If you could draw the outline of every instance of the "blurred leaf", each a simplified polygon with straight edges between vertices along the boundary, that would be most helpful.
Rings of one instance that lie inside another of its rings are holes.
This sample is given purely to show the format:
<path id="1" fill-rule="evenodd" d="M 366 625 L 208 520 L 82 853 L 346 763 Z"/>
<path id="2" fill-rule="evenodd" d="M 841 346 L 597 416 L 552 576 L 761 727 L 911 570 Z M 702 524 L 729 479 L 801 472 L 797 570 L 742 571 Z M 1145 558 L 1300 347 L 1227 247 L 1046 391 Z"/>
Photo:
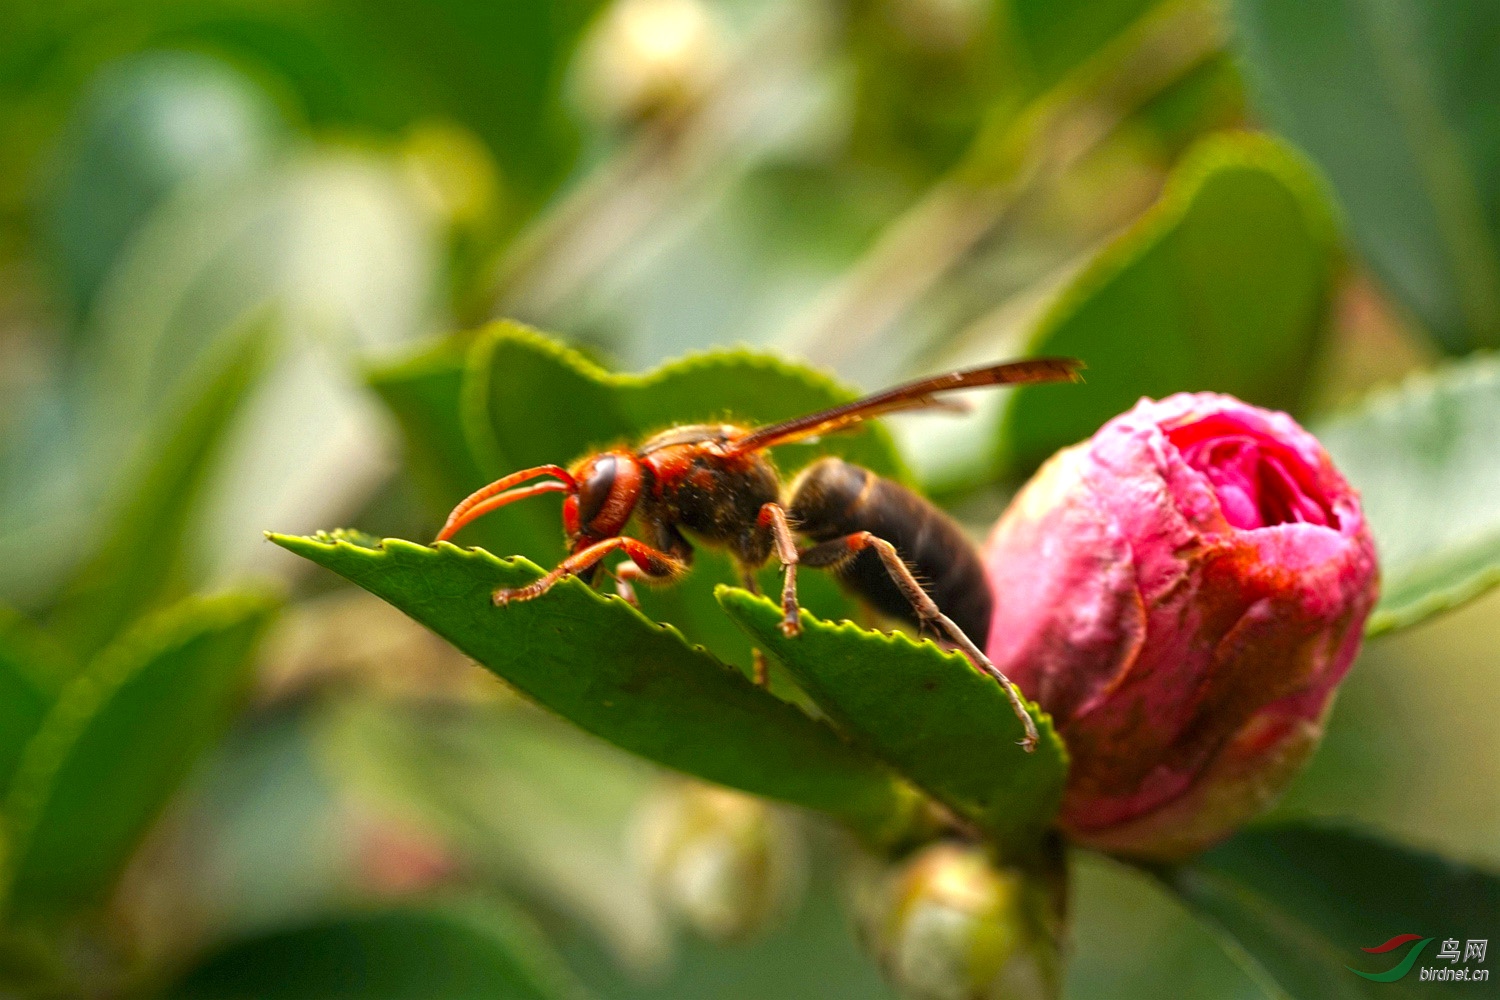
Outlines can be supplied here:
<path id="1" fill-rule="evenodd" d="M 214 3 L 91 3 L 64 5 L 21 5 L 8 14 L 6 35 L 0 38 L 0 137 L 18 153 L 14 171 L 0 171 L 0 199 L 36 175 L 36 163 L 65 111 L 102 65 L 142 49 L 210 51 L 244 67 L 321 129 L 396 134 L 420 122 L 436 119 L 457 122 L 480 138 L 496 161 L 510 206 L 524 211 L 538 204 L 574 166 L 578 142 L 562 100 L 568 60 L 598 0 L 488 4 L 446 0 L 414 6 L 389 0 L 325 0 L 272 4 L 249 0 L 224 0 Z"/>
<path id="2" fill-rule="evenodd" d="M 1218 390 L 1270 407 L 1293 410 L 1300 402 L 1328 299 L 1335 252 L 1334 233 L 1325 200 L 1303 162 L 1285 147 L 1264 137 L 1234 135 L 1205 140 L 1174 175 L 1159 203 L 1080 274 L 1042 319 L 1023 353 L 1079 356 L 1089 365 L 1084 388 L 1064 394 L 1024 386 L 1011 395 L 1001 430 L 1001 450 L 1008 469 L 1023 473 L 1058 449 L 1088 436 L 1108 419 L 1129 408 L 1141 395 L 1160 397 L 1181 390 Z"/>
<path id="3" fill-rule="evenodd" d="M 843 24 L 855 74 L 856 101 L 851 145 L 859 159 L 893 167 L 916 182 L 928 181 L 963 157 L 992 108 L 1010 94 L 1016 104 L 1023 78 L 1000 42 L 994 20 L 998 3 L 951 4 L 930 0 L 896 4 L 880 0 L 860 0 L 850 4 Z"/>
<path id="4" fill-rule="evenodd" d="M 905 634 L 867 631 L 850 622 L 833 624 L 802 613 L 803 633 L 790 639 L 780 632 L 781 609 L 771 601 L 734 588 L 720 587 L 717 595 L 726 612 L 763 647 L 789 668 L 800 686 L 851 738 L 981 828 L 1013 858 L 1033 850 L 1057 813 L 1067 772 L 1067 753 L 1048 716 L 1028 702 L 1042 740 L 1034 753 L 1028 754 L 1016 745 L 1025 733 L 1001 687 L 978 671 L 958 652 L 944 652 L 931 642 L 914 643 Z"/>
<path id="5" fill-rule="evenodd" d="M 1376 393 L 1355 410 L 1314 427 L 1345 477 L 1360 491 L 1363 507 L 1375 534 L 1382 575 L 1381 598 L 1366 628 L 1371 635 L 1413 625 L 1472 599 L 1500 582 L 1500 455 L 1500 360 L 1485 356 L 1413 377 L 1400 387 Z"/>
<path id="6" fill-rule="evenodd" d="M 146 437 L 133 479 L 125 490 L 126 496 L 101 547 L 66 586 L 50 616 L 49 625 L 82 658 L 92 655 L 142 612 L 159 603 L 172 586 L 174 573 L 179 571 L 183 539 L 234 419 L 262 370 L 269 332 L 258 324 L 231 339 L 188 383 L 178 405 L 166 408 L 155 432 Z"/>
<path id="7" fill-rule="evenodd" d="M 138 420 L 179 384 L 188 367 L 253 315 L 274 315 L 289 351 L 317 349 L 346 366 L 350 353 L 393 349 L 440 319 L 431 302 L 440 263 L 438 223 L 392 158 L 346 147 L 314 148 L 225 191 L 188 191 L 157 211 L 120 259 L 96 313 L 99 344 L 89 359 L 103 420 Z M 331 402 L 347 404 L 333 391 L 304 389 L 299 408 L 328 423 Z"/>
<path id="8" fill-rule="evenodd" d="M 219 60 L 196 52 L 145 52 L 110 65 L 97 75 L 75 110 L 58 157 L 59 169 L 52 176 L 46 232 L 76 313 L 85 314 L 114 260 L 142 221 L 162 201 L 180 186 L 211 184 L 242 177 L 269 163 L 283 139 L 279 111 L 256 84 Z"/>
<path id="9" fill-rule="evenodd" d="M 600 995 L 615 1000 L 879 1000 L 896 1000 L 896 995 L 859 942 L 857 929 L 848 911 L 847 851 L 821 850 L 810 861 L 811 886 L 804 904 L 765 937 L 727 947 L 693 935 L 682 941 L 671 966 L 660 977 L 625 978 L 608 954 L 576 936 L 566 945 L 569 964 Z"/>
<path id="10" fill-rule="evenodd" d="M 76 995 L 80 988 L 76 971 L 68 968 L 64 958 L 59 954 L 50 935 L 33 929 L 19 931 L 9 928 L 0 934 L 0 987 L 4 987 L 8 995 L 21 996 L 51 996 L 56 997 Z"/>
<path id="11" fill-rule="evenodd" d="M 962 160 L 981 131 L 1003 133 L 1033 98 L 1066 86 L 1159 4 L 1160 0 L 994 0 L 990 2 L 952 3 L 945 0 L 864 1 L 852 4 L 845 25 L 856 74 L 856 112 L 853 141 L 857 153 L 895 167 L 919 183 Z"/>
<path id="12" fill-rule="evenodd" d="M 65 654 L 17 613 L 8 608 L 0 607 L 0 796 L 7 789 L 27 743 L 39 728 L 68 670 L 68 661 Z"/>
<path id="13" fill-rule="evenodd" d="M 540 905 L 595 931 L 627 965 L 643 969 L 663 959 L 668 933 L 642 869 L 628 856 L 628 828 L 639 800 L 659 779 L 656 770 L 552 716 L 526 706 L 388 705 L 365 703 L 336 707 L 324 730 L 323 753 L 356 792 L 401 815 L 413 811 L 464 853 L 467 864 Z"/>
<path id="14" fill-rule="evenodd" d="M 505 188 L 529 202 L 545 196 L 570 167 L 577 142 L 562 111 L 561 94 L 568 62 L 579 35 L 599 0 L 565 0 L 555 3 L 474 3 L 467 0 L 448 0 L 414 5 L 397 0 L 329 0 L 329 6 L 341 13 L 341 35 L 358 40 L 381 57 L 385 100 L 413 105 L 412 116 L 444 117 L 466 123 L 484 140 L 500 164 Z"/>
<path id="15" fill-rule="evenodd" d="M 56 638 L 10 607 L 0 605 L 0 661 L 14 664 L 18 670 L 26 675 L 29 684 L 50 698 L 55 695 L 65 682 L 72 677 L 80 665 Z"/>
<path id="16" fill-rule="evenodd" d="M 1305 1000 L 1430 996 L 1431 988 L 1412 975 L 1393 983 L 1371 982 L 1354 974 L 1349 967 L 1375 973 L 1393 968 L 1404 951 L 1371 957 L 1363 952 L 1405 932 L 1438 939 L 1471 937 L 1492 926 L 1500 907 L 1500 876 L 1359 834 L 1319 827 L 1292 824 L 1246 829 L 1225 844 L 1163 876 L 1185 903 L 1224 937 L 1226 948 L 1269 993 Z"/>
<path id="17" fill-rule="evenodd" d="M 100 327 L 92 358 L 90 405 L 81 444 L 92 445 L 103 468 L 121 450 L 120 430 L 132 437 L 145 422 L 161 419 L 161 402 L 184 390 L 184 376 L 255 316 L 273 317 L 278 341 L 191 528 L 190 558 L 204 576 L 221 579 L 273 568 L 265 561 L 279 558 L 250 527 L 278 523 L 309 531 L 337 512 L 358 506 L 389 472 L 381 409 L 358 382 L 352 363 L 367 352 L 387 351 L 442 322 L 434 295 L 441 267 L 438 223 L 392 157 L 344 146 L 315 148 L 227 192 L 187 192 L 162 207 L 123 256 L 95 313 Z"/>
<path id="18" fill-rule="evenodd" d="M 1132 117 L 1133 124 L 1152 138 L 1168 162 L 1174 160 L 1193 142 L 1210 132 L 1241 127 L 1245 121 L 1246 101 L 1241 73 L 1231 53 L 1220 52 L 1200 63 L 1178 80 L 1144 103 Z"/>
<path id="19" fill-rule="evenodd" d="M 1394 293 L 1450 352 L 1500 344 L 1500 123 L 1492 97 L 1500 88 L 1500 8 L 1490 0 L 1451 0 L 1437 5 L 1406 0 L 1344 0 L 1338 3 L 1303 3 L 1298 0 L 1237 0 L 1231 6 L 1250 81 L 1272 123 L 1305 150 L 1326 173 L 1347 214 L 1350 230 L 1364 257 Z"/>
<path id="20" fill-rule="evenodd" d="M 472 451 L 489 479 L 517 469 L 548 463 L 566 464 L 602 447 L 634 444 L 674 424 L 730 421 L 752 425 L 784 419 L 845 402 L 855 396 L 826 377 L 766 354 L 728 351 L 689 356 L 641 376 L 607 372 L 578 353 L 516 323 L 498 323 L 483 331 L 471 350 L 461 408 Z M 742 582 L 725 553 L 700 547 L 691 575 L 673 587 L 639 588 L 640 601 L 649 618 L 674 623 L 691 641 L 704 644 L 719 658 L 746 668 L 749 662 L 749 644 L 720 611 L 711 591 L 716 582 Z M 535 501 L 508 507 L 484 518 L 495 523 L 482 538 L 504 553 L 518 553 L 548 565 L 565 556 L 558 504 Z M 888 476 L 906 481 L 907 475 L 888 433 L 869 424 L 852 433 L 830 436 L 818 445 L 792 445 L 773 450 L 772 456 L 782 470 L 796 470 L 820 454 L 834 454 Z M 814 576 L 808 582 L 805 603 L 829 617 L 849 617 L 853 606 L 830 579 Z"/>
<path id="21" fill-rule="evenodd" d="M 68 682 L 23 753 L 5 804 L 10 850 L 6 860 L 4 908 L 9 919 L 20 922 L 46 921 L 101 898 L 148 826 L 195 762 L 225 729 L 251 678 L 251 653 L 275 606 L 266 598 L 244 595 L 189 599 L 135 627 Z"/>
<path id="22" fill-rule="evenodd" d="M 476 907 L 403 907 L 337 915 L 227 943 L 207 956 L 160 996 L 173 1000 L 321 1000 L 559 1000 L 583 995 L 541 936 L 523 920 L 488 901 L 481 914 Z"/>
<path id="23" fill-rule="evenodd" d="M 272 534 L 270 540 L 341 575 L 400 609 L 536 700 L 590 732 L 656 762 L 721 784 L 830 812 L 877 838 L 903 823 L 912 804 L 911 794 L 878 763 L 845 745 L 831 729 L 761 689 L 701 649 L 690 646 L 674 627 L 653 623 L 620 599 L 601 595 L 576 578 L 565 579 L 542 598 L 495 608 L 490 597 L 495 588 L 517 586 L 536 579 L 541 570 L 521 559 L 502 561 L 482 550 L 463 550 L 443 542 L 433 549 L 392 538 L 371 549 L 337 536 L 299 538 Z"/>
<path id="24" fill-rule="evenodd" d="M 193 914 L 193 926 L 235 936 L 309 919 L 371 892 L 372 828 L 368 817 L 352 809 L 315 745 L 317 714 L 336 699 L 292 698 L 248 712 L 215 748 L 211 756 L 183 790 L 169 822 L 167 854 L 170 871 L 157 870 L 155 882 L 168 878 L 174 889 L 173 910 Z M 301 609 L 292 609 L 284 629 L 294 633 Z"/>
<path id="25" fill-rule="evenodd" d="M 530 206 L 547 194 L 572 166 L 577 142 L 562 105 L 562 89 L 573 47 L 597 0 L 567 0 L 561 3 L 472 3 L 465 0 L 441 0 L 416 6 L 389 0 L 313 0 L 307 3 L 270 6 L 248 2 L 204 6 L 163 24 L 164 40 L 203 42 L 272 71 L 296 91 L 314 125 L 374 128 L 389 135 L 426 119 L 460 122 L 482 140 L 499 167 L 502 185 L 514 206 Z"/>
<path id="26" fill-rule="evenodd" d="M 400 362 L 374 367 L 367 372 L 367 382 L 394 415 L 403 433 L 406 461 L 432 511 L 443 512 L 488 481 L 471 454 L 460 422 L 461 389 L 466 366 L 467 342 L 455 337 L 444 339 Z M 475 538 L 483 536 L 489 521 L 479 521 L 473 529 Z"/>
<path id="27" fill-rule="evenodd" d="M 1086 62 L 1107 45 L 1122 34 L 1158 4 L 1160 0 L 1008 0 L 1010 23 L 1023 56 L 1028 62 L 1038 91 L 1060 82 L 1070 71 Z"/>

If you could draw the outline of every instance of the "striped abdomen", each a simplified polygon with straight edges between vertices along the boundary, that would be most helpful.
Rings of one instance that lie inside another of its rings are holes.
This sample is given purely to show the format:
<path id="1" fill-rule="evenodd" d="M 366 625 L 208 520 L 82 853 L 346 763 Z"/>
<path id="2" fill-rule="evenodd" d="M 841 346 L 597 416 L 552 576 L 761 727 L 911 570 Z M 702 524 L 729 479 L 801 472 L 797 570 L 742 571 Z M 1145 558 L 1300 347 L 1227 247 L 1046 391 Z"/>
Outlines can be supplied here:
<path id="1" fill-rule="evenodd" d="M 904 487 L 860 467 L 829 456 L 808 467 L 793 483 L 788 508 L 795 530 L 815 541 L 823 542 L 865 530 L 892 543 L 935 603 L 978 645 L 984 649 L 990 626 L 993 600 L 979 555 L 961 527 L 933 504 Z M 915 622 L 911 606 L 896 587 L 874 551 L 866 550 L 835 572 L 843 583 L 879 611 L 907 622 Z"/>

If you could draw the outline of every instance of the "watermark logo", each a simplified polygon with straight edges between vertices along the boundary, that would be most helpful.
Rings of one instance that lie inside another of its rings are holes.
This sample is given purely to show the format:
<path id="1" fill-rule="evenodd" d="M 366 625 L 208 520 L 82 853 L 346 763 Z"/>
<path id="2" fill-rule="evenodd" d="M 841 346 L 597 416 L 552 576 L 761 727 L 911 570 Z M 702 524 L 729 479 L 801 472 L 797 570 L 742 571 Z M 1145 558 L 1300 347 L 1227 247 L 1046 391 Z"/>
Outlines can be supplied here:
<path id="1" fill-rule="evenodd" d="M 1489 981 L 1489 970 L 1483 967 L 1487 957 L 1487 939 L 1466 939 L 1461 946 L 1458 938 L 1445 938 L 1433 958 L 1433 962 L 1448 962 L 1447 966 L 1425 966 L 1420 969 L 1418 978 L 1422 981 L 1449 981 L 1460 982 Z M 1410 974 L 1427 946 L 1437 939 L 1413 933 L 1396 935 L 1380 945 L 1361 949 L 1368 954 L 1392 954 L 1407 947 L 1404 955 L 1397 964 L 1383 971 L 1371 972 L 1347 966 L 1350 971 L 1370 981 L 1387 983 L 1399 980 Z"/>

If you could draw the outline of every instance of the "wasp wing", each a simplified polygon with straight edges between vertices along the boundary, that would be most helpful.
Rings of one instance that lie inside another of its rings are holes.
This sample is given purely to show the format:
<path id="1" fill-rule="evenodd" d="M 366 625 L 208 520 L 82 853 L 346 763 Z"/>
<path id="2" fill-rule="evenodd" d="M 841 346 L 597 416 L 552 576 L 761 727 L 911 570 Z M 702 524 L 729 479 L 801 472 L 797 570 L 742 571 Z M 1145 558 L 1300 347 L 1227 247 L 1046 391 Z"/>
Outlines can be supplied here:
<path id="1" fill-rule="evenodd" d="M 744 453 L 842 431 L 870 419 L 891 413 L 952 406 L 950 402 L 938 397 L 944 393 L 981 387 L 1052 382 L 1079 382 L 1083 363 L 1073 358 L 1034 358 L 959 371 L 917 380 L 829 409 L 756 429 L 729 446 L 732 453 Z"/>

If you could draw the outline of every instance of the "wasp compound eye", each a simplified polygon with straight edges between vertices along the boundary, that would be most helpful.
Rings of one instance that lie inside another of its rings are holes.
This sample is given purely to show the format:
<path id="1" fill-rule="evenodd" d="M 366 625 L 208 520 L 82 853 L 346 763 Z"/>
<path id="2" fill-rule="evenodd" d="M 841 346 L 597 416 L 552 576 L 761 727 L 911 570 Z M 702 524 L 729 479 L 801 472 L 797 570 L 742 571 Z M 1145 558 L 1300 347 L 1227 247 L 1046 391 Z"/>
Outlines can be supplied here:
<path id="1" fill-rule="evenodd" d="M 576 510 L 566 516 L 577 518 L 567 526 L 570 536 L 575 532 L 583 539 L 601 540 L 616 536 L 624 529 L 641 495 L 642 477 L 640 466 L 630 454 L 616 451 L 603 453 L 590 458 L 579 467 L 577 476 L 578 488 Z"/>
<path id="2" fill-rule="evenodd" d="M 614 485 L 617 474 L 617 457 L 606 453 L 595 458 L 585 472 L 580 483 L 579 506 L 579 521 L 585 528 L 599 516 Z"/>

